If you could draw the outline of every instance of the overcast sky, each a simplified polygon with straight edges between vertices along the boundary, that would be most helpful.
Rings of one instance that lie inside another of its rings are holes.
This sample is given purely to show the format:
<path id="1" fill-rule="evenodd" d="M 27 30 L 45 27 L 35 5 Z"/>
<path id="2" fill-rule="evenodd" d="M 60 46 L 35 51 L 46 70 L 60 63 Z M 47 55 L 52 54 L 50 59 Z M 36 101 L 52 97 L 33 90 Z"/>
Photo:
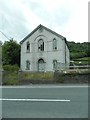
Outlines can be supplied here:
<path id="1" fill-rule="evenodd" d="M 40 24 L 41 24 L 49 28 L 63 36 L 67 38 L 68 41 L 81 42 L 87 42 L 88 40 L 88 0 L 0 0 L 0 41 L 1 39 L 4 43 L 5 40 L 9 40 L 5 37 L 12 38 L 18 42 L 19 42 L 28 34 L 33 30 Z"/>

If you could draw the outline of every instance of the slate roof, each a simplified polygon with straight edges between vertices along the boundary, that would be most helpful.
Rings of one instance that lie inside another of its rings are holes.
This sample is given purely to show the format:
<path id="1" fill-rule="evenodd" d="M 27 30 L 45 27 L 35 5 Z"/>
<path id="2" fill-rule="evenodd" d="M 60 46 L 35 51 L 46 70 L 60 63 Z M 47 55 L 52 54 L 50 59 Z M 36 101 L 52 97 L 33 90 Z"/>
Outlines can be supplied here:
<path id="1" fill-rule="evenodd" d="M 42 27 L 44 29 L 52 33 L 53 34 L 54 34 L 64 40 L 65 40 L 66 45 L 67 43 L 66 38 L 59 34 L 48 28 L 40 24 L 40 25 L 36 27 L 33 31 L 24 38 L 20 43 L 21 44 L 27 39 L 35 32 L 40 28 Z"/>

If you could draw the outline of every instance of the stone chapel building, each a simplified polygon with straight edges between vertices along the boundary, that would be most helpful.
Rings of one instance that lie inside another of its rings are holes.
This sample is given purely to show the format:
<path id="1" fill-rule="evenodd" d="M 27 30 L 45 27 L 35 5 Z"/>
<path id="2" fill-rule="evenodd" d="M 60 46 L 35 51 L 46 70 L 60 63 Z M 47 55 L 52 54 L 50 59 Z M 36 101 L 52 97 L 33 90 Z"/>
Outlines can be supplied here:
<path id="1" fill-rule="evenodd" d="M 53 31 L 46 27 L 40 24 L 37 28 L 36 28 L 29 34 L 20 42 L 21 46 L 21 70 L 24 71 L 42 72 L 53 71 L 58 70 L 65 69 L 69 68 L 70 59 L 68 46 L 67 43 L 66 38 Z"/>

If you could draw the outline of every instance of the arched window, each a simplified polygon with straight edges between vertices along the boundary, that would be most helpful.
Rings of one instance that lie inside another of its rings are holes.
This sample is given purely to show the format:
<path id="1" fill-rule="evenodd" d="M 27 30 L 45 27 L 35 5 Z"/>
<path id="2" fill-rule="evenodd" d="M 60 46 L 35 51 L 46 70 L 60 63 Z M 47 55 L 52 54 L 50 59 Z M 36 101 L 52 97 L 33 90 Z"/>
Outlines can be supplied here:
<path id="1" fill-rule="evenodd" d="M 26 44 L 26 52 L 30 52 L 30 45 L 29 40 Z"/>
<path id="2" fill-rule="evenodd" d="M 57 50 L 57 41 L 54 37 L 53 42 L 53 50 Z"/>
<path id="3" fill-rule="evenodd" d="M 26 62 L 26 70 L 30 70 L 30 61 L 28 59 Z"/>
<path id="4" fill-rule="evenodd" d="M 38 50 L 40 51 L 44 51 L 44 43 L 43 39 L 39 39 L 38 44 Z"/>

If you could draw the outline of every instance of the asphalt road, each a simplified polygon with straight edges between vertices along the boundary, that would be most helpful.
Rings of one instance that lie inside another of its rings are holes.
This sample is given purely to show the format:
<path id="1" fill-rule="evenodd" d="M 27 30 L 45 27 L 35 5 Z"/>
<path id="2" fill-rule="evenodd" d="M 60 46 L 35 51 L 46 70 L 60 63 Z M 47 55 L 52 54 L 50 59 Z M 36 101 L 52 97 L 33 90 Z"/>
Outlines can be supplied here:
<path id="1" fill-rule="evenodd" d="M 64 86 L 54 85 L 30 85 L 32 86 L 12 87 L 3 87 L 2 90 L 2 117 L 5 118 L 88 118 L 88 89 L 87 85 L 68 85 Z"/>

